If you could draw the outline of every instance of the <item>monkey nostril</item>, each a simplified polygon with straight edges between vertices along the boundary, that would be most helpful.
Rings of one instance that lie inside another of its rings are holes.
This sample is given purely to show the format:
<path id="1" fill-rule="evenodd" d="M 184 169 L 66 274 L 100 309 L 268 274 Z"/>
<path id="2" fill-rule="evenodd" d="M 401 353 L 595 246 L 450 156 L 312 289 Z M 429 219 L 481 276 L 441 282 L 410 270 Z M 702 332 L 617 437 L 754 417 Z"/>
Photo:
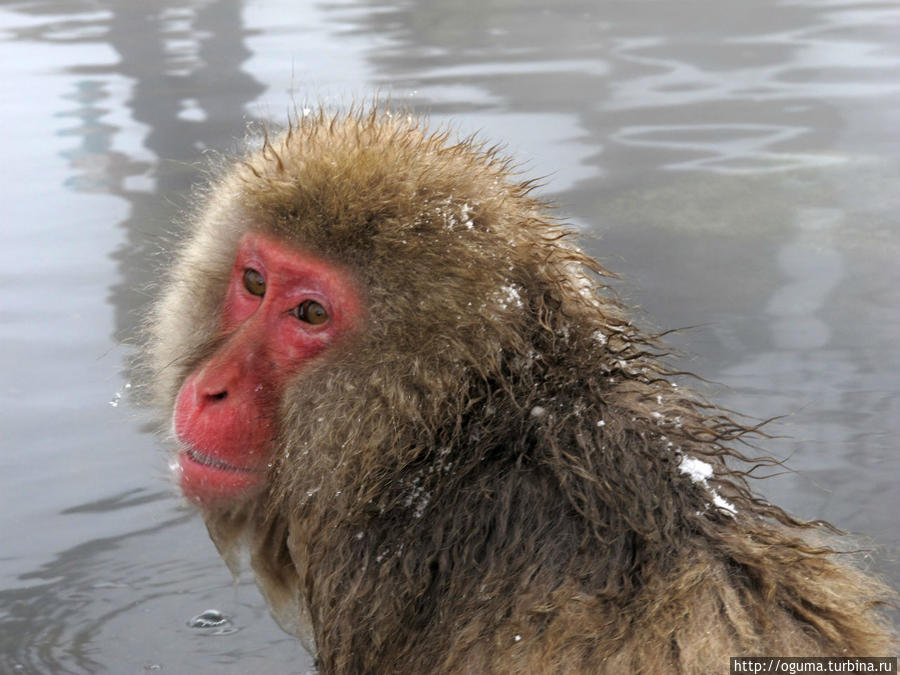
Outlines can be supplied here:
<path id="1" fill-rule="evenodd" d="M 208 395 L 208 398 L 213 401 L 220 401 L 225 399 L 228 395 L 227 391 L 222 391 L 217 393 L 211 394 Z"/>

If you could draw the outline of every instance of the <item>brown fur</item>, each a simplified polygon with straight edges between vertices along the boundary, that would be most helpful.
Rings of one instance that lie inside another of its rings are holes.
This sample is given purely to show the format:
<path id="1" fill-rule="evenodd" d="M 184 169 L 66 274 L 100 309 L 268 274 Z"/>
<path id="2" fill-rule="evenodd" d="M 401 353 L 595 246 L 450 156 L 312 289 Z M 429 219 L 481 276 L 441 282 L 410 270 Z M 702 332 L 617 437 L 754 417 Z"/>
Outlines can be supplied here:
<path id="1" fill-rule="evenodd" d="M 247 228 L 269 232 L 350 267 L 366 290 L 367 328 L 303 369 L 283 398 L 277 448 L 264 496 L 227 512 L 204 512 L 212 537 L 226 558 L 246 544 L 257 578 L 275 613 L 291 632 L 314 637 L 322 673 L 573 673 L 727 673 L 729 655 L 884 655 L 896 653 L 892 633 L 876 611 L 891 593 L 812 538 L 821 534 L 748 491 L 744 457 L 734 447 L 750 430 L 671 383 L 656 341 L 631 325 L 627 312 L 601 282 L 606 270 L 579 250 L 495 151 L 472 140 L 453 143 L 446 132 L 428 134 L 416 120 L 387 112 L 358 113 L 304 116 L 211 184 L 150 325 L 149 358 L 160 406 L 170 411 L 181 381 L 218 343 L 217 316 L 238 239 Z M 684 457 L 699 459 L 715 469 L 708 483 L 696 482 L 678 468 Z"/>

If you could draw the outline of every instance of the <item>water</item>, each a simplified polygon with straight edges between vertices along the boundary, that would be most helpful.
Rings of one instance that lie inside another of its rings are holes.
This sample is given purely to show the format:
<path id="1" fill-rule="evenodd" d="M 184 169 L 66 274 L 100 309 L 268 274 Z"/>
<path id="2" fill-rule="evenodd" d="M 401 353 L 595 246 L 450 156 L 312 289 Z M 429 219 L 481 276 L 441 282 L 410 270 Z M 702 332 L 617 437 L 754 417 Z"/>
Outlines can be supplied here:
<path id="1" fill-rule="evenodd" d="M 295 641 L 279 632 L 248 578 L 234 584 L 196 517 L 169 485 L 164 454 L 127 397 L 125 365 L 157 260 L 154 254 L 201 170 L 204 148 L 232 148 L 250 119 L 283 117 L 292 100 L 335 103 L 379 94 L 492 140 L 504 140 L 531 176 L 547 176 L 543 192 L 584 235 L 585 246 L 623 277 L 620 293 L 647 312 L 643 323 L 660 328 L 696 326 L 673 339 L 688 354 L 682 364 L 718 384 L 703 387 L 715 400 L 758 417 L 784 415 L 768 448 L 796 470 L 760 485 L 766 494 L 806 518 L 826 518 L 872 539 L 871 566 L 900 585 L 900 491 L 900 188 L 900 8 L 894 2 L 698 0 L 694 2 L 400 2 L 85 2 L 0 2 L 0 71 L 4 83 L 0 300 L 0 671 L 31 673 L 268 673 L 305 672 L 310 663 Z M 229 620 L 225 631 L 191 629 L 187 622 L 212 607 Z"/>

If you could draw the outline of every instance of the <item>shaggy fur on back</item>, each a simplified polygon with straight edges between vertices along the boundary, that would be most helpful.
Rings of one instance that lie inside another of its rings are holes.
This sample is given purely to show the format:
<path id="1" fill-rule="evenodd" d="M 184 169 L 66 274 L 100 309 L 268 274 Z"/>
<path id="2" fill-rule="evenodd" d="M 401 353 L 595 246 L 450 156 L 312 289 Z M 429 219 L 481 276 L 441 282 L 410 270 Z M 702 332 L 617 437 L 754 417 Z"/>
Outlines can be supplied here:
<path id="1" fill-rule="evenodd" d="M 238 240 L 247 229 L 271 233 L 349 269 L 365 291 L 366 328 L 302 369 L 282 399 L 276 452 L 264 495 L 230 510 L 203 512 L 213 538 L 227 560 L 243 545 L 277 619 L 316 648 L 321 673 L 727 673 L 730 657 L 740 655 L 887 655 L 896 653 L 891 631 L 876 612 L 891 593 L 831 551 L 817 525 L 800 522 L 750 492 L 744 477 L 753 464 L 735 448 L 750 429 L 672 383 L 656 340 L 632 325 L 627 311 L 604 286 L 605 269 L 581 251 L 497 152 L 473 140 L 452 141 L 446 132 L 428 133 L 417 120 L 388 112 L 353 112 L 343 115 L 308 114 L 214 180 L 200 206 L 149 327 L 148 358 L 160 406 L 169 412 L 184 377 L 219 344 L 218 315 Z"/>

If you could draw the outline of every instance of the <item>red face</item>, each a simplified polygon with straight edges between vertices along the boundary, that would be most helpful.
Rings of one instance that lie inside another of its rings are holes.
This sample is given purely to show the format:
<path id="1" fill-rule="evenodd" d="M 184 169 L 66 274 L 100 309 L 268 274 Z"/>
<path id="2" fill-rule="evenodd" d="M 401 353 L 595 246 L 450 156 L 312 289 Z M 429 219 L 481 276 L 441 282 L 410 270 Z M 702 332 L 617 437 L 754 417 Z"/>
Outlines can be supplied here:
<path id="1" fill-rule="evenodd" d="M 173 428 L 182 447 L 178 459 L 181 488 L 187 497 L 205 506 L 228 504 L 261 488 L 271 456 L 279 403 L 286 382 L 342 336 L 360 325 L 363 305 L 348 272 L 313 255 L 292 248 L 269 236 L 250 232 L 240 241 L 227 292 L 221 324 L 225 339 L 222 345 L 186 379 L 176 399 Z"/>

